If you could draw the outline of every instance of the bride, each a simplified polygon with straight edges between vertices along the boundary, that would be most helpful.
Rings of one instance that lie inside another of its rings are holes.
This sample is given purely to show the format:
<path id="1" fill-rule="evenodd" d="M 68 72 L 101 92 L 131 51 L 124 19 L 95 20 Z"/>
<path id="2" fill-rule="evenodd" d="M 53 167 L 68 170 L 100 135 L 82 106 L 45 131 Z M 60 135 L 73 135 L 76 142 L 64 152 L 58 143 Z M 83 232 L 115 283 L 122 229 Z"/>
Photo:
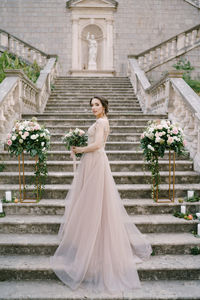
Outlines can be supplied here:
<path id="1" fill-rule="evenodd" d="M 108 109 L 108 101 L 102 97 L 95 96 L 90 101 L 92 111 L 96 118 L 96 122 L 88 129 L 88 146 L 84 147 L 73 147 L 72 151 L 75 153 L 83 153 L 73 181 L 66 198 L 65 214 L 61 221 L 61 225 L 59 231 L 60 244 L 55 253 L 50 259 L 50 265 L 60 280 L 74 290 L 80 287 L 98 292 L 106 292 L 113 293 L 127 291 L 140 287 L 140 282 L 135 264 L 148 259 L 152 251 L 151 247 L 137 228 L 131 221 L 123 205 L 113 178 L 111 172 L 108 159 L 104 148 L 109 132 L 109 122 L 107 117 Z"/>

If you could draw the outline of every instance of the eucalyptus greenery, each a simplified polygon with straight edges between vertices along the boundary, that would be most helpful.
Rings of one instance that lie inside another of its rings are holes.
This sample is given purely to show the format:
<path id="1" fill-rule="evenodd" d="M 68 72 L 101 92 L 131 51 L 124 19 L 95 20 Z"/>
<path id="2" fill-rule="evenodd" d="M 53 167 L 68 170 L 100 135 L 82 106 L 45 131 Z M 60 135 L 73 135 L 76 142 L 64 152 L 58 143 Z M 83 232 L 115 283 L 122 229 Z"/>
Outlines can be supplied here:
<path id="1" fill-rule="evenodd" d="M 40 70 L 41 70 L 36 61 L 35 60 L 33 64 L 29 64 L 26 62 L 21 58 L 13 54 L 9 53 L 6 50 L 0 57 L 0 83 L 3 81 L 6 76 L 5 74 L 5 70 L 8 69 L 18 69 L 23 70 L 23 71 L 28 78 L 34 83 L 36 82 L 40 74 Z"/>

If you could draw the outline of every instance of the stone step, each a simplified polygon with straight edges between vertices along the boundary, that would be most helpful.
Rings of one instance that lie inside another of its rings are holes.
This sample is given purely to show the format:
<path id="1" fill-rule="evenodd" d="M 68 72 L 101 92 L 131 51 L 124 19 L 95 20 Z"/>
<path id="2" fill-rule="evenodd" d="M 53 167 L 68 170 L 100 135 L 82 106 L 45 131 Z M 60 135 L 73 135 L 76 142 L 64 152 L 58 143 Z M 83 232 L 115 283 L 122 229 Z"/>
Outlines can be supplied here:
<path id="1" fill-rule="evenodd" d="M 145 130 L 146 126 L 140 126 L 142 125 L 135 126 L 137 125 L 131 126 L 133 125 L 127 126 L 128 125 L 119 126 L 115 125 L 117 126 L 110 126 L 110 133 L 130 133 L 135 134 L 133 133 L 138 133 L 143 134 L 141 133 Z M 78 126 L 76 122 L 74 126 L 68 125 L 62 126 L 63 124 L 53 126 L 45 123 L 46 126 L 52 135 L 52 133 L 60 133 L 64 134 L 68 132 L 70 129 L 74 129 L 77 127 L 85 131 L 87 131 L 90 125 L 82 125 Z M 91 124 L 93 123 L 92 121 Z"/>
<path id="2" fill-rule="evenodd" d="M 95 84 L 97 83 L 100 84 L 104 83 L 105 84 L 110 84 L 108 85 L 115 83 L 119 84 L 130 83 L 130 79 L 127 77 L 64 77 L 60 76 L 55 80 L 55 84 L 59 82 L 63 82 L 65 83 L 69 82 L 70 84 L 74 82 L 76 84 L 87 84 L 85 83 L 92 84 L 92 83 Z"/>
<path id="3" fill-rule="evenodd" d="M 109 160 L 120 160 L 124 161 L 129 160 L 135 161 L 136 160 L 143 160 L 143 152 L 141 151 L 127 151 L 129 150 L 124 151 L 120 150 L 116 151 L 110 151 L 106 151 Z M 48 151 L 48 160 L 53 161 L 51 160 L 63 161 L 67 161 L 65 160 L 71 161 L 70 155 L 70 151 L 65 150 L 67 151 Z M 2 161 L 9 160 L 11 161 L 16 160 L 16 157 L 12 156 L 6 151 L 1 151 L 1 157 Z M 188 153 L 187 156 L 176 156 L 176 160 L 180 161 L 181 160 L 185 160 L 190 157 Z M 168 153 L 167 150 L 162 160 L 168 160 Z M 25 160 L 33 160 L 30 156 L 25 154 Z"/>
<path id="4" fill-rule="evenodd" d="M 139 133 L 127 133 L 129 134 L 123 133 L 119 133 L 117 134 L 109 134 L 107 141 L 108 142 L 139 142 L 140 140 L 141 134 Z M 63 136 L 65 135 L 61 134 L 57 133 L 59 134 L 51 134 L 51 142 L 61 141 Z"/>
<path id="5" fill-rule="evenodd" d="M 79 93 L 92 92 L 98 95 L 99 92 L 110 93 L 118 93 L 129 92 L 134 93 L 133 88 L 132 86 L 128 85 L 124 87 L 124 86 L 119 87 L 119 86 L 97 86 L 87 86 L 83 85 L 79 87 L 78 91 Z M 60 84 L 61 85 L 56 84 L 53 90 L 53 92 L 73 92 L 77 93 L 77 87 L 76 85 L 72 86 L 71 85 L 67 86 L 68 85 Z"/>
<path id="6" fill-rule="evenodd" d="M 91 99 L 85 99 L 85 97 L 81 97 L 77 99 L 78 98 L 73 98 L 71 99 L 67 97 L 63 97 L 58 95 L 59 96 L 50 97 L 48 101 L 48 103 L 56 103 L 54 104 L 62 103 L 79 104 L 81 104 L 90 105 L 89 100 Z M 127 97 L 122 99 L 117 98 L 109 99 L 109 107 L 110 107 L 121 104 L 121 105 L 126 104 L 139 103 L 136 97 L 134 100 L 132 97 L 129 99 L 128 100 Z"/>
<path id="7" fill-rule="evenodd" d="M 58 126 L 62 125 L 65 126 L 72 126 L 76 127 L 81 126 L 91 126 L 95 121 L 96 120 L 82 119 L 50 119 L 46 118 L 42 117 L 44 118 L 40 118 L 39 122 L 40 124 L 44 124 L 48 127 L 49 125 Z M 148 121 L 148 119 L 136 119 L 132 118 L 134 119 L 113 119 L 109 120 L 110 126 L 146 126 Z"/>
<path id="8" fill-rule="evenodd" d="M 132 199 L 137 195 L 138 198 L 151 198 L 151 188 L 150 184 L 118 184 L 117 187 L 119 191 L 120 195 L 122 199 Z M 42 197 L 43 199 L 47 199 L 52 198 L 52 199 L 65 198 L 70 187 L 69 185 L 65 184 L 60 184 L 48 185 L 45 186 L 45 190 Z M 193 183 L 191 184 L 175 184 L 175 198 L 182 197 L 186 197 L 188 190 L 195 190 L 199 195 L 200 191 L 200 184 Z M 14 184 L 0 184 L 0 197 L 3 197 L 5 195 L 5 191 L 12 191 L 18 193 L 19 186 Z M 164 199 L 168 198 L 168 184 L 160 184 L 160 190 L 159 197 Z M 28 186 L 27 191 L 27 195 L 29 196 L 31 190 L 31 195 L 33 195 L 32 190 L 33 192 L 33 186 Z"/>
<path id="9" fill-rule="evenodd" d="M 142 281 L 153 280 L 195 280 L 199 280 L 200 276 L 200 262 L 199 258 L 191 255 L 184 256 L 184 261 L 183 259 L 183 255 L 165 255 L 163 256 L 154 256 L 149 260 L 137 265 L 139 276 Z M 14 255 L 10 256 L 9 255 L 5 256 L 0 256 L 0 281 L 17 280 L 58 280 L 55 274 L 51 268 L 49 262 L 49 256 L 19 255 Z"/>
<path id="10" fill-rule="evenodd" d="M 55 105 L 58 105 L 60 103 L 64 103 L 65 105 L 69 104 L 72 105 L 77 106 L 81 104 L 83 106 L 90 106 L 90 99 L 87 98 L 82 96 L 80 97 L 76 96 L 72 97 L 67 97 L 61 96 L 59 93 L 59 96 L 52 96 L 47 103 L 47 105 L 55 103 Z M 122 108 L 125 104 L 127 107 L 131 107 L 134 105 L 141 107 L 140 106 L 138 101 L 132 97 L 128 97 L 125 96 L 121 97 L 115 97 L 112 99 L 111 97 L 109 100 L 109 107 L 113 108 L 121 106 Z"/>
<path id="11" fill-rule="evenodd" d="M 0 218 L 0 233 L 16 233 L 18 234 L 27 233 L 36 234 L 34 233 L 43 234 L 53 234 L 57 233 L 60 225 L 61 219 L 61 215 L 7 215 L 6 217 Z M 198 220 L 188 220 L 177 218 L 170 214 L 164 214 L 158 215 L 152 214 L 154 215 L 130 215 L 130 222 L 134 223 L 142 233 L 167 233 L 190 232 L 197 229 Z"/>
<path id="12" fill-rule="evenodd" d="M 141 148 L 140 143 L 138 142 L 127 142 L 123 141 L 125 142 L 107 142 L 106 145 L 105 149 L 108 150 L 140 150 Z M 65 146 L 62 142 L 58 141 L 59 142 L 51 142 L 51 150 L 54 151 L 60 150 L 63 151 L 67 148 Z"/>
<path id="13" fill-rule="evenodd" d="M 63 112 L 76 111 L 80 113 L 84 111 L 86 112 L 90 112 L 91 114 L 91 107 L 79 107 L 81 106 L 73 107 L 75 106 L 59 107 L 60 106 L 54 107 L 53 106 L 47 107 L 46 105 L 45 112 L 46 113 L 51 112 L 49 113 L 56 112 L 57 112 L 59 115 L 61 110 Z M 130 109 L 130 107 L 119 107 L 115 108 L 109 108 L 109 112 L 115 112 L 115 113 L 119 112 L 127 111 L 127 109 Z M 133 107 L 135 108 L 131 108 L 131 111 L 131 112 L 136 113 L 141 113 L 141 108 L 137 107 Z"/>
<path id="14" fill-rule="evenodd" d="M 28 281 L 24 280 L 18 281 L 8 281 L 0 282 L 0 288 L 1 292 L 0 296 L 0 300 L 28 300 L 72 300 L 70 299 L 79 300 L 87 299 L 92 300 L 155 300 L 173 300 L 177 299 L 182 300 L 199 300 L 200 289 L 199 280 L 176 280 L 162 281 L 158 276 L 157 281 L 141 281 L 141 289 L 136 289 L 132 292 L 126 292 L 112 295 L 105 293 L 95 293 L 89 292 L 83 289 L 79 289 L 74 292 L 61 282 L 53 280 L 34 280 Z"/>
<path id="15" fill-rule="evenodd" d="M 88 97 L 89 99 L 94 96 L 94 91 L 87 90 L 87 91 L 81 93 L 82 92 L 78 90 L 74 91 L 67 90 L 65 91 L 57 91 L 57 92 L 53 90 L 51 93 L 51 97 L 58 96 L 76 97 L 80 95 L 81 94 L 82 97 Z M 117 98 L 126 96 L 130 97 L 134 97 L 135 99 L 135 95 L 133 91 L 134 90 L 121 91 L 114 91 L 116 92 L 110 91 L 104 91 L 102 88 L 102 91 L 98 91 L 98 95 L 101 96 L 106 97 L 104 98 L 109 98 L 109 97 L 113 98 L 117 97 Z"/>
<path id="16" fill-rule="evenodd" d="M 30 234 L 0 234 L 0 255 L 53 255 L 55 251 L 59 244 L 59 240 L 57 235 L 41 234 Z M 145 234 L 145 238 L 150 242 L 155 255 L 177 255 L 190 254 L 190 249 L 194 247 L 200 247 L 200 239 L 196 238 L 190 233 L 151 233 L 149 234 Z"/>
<path id="17" fill-rule="evenodd" d="M 67 103 L 72 105 L 75 104 L 83 104 L 86 106 L 90 106 L 90 97 L 88 100 L 88 98 L 83 96 L 69 97 L 62 96 L 58 95 L 59 96 L 54 96 L 50 97 L 47 104 L 52 103 L 53 105 L 53 103 L 57 104 L 62 103 L 66 104 Z M 111 98 L 110 96 L 109 99 L 109 108 L 112 108 L 116 106 L 116 105 L 120 105 L 123 107 L 124 104 L 129 105 L 137 104 L 138 105 L 139 103 L 137 99 L 138 98 L 123 96 L 119 97 L 118 96 Z"/>
<path id="18" fill-rule="evenodd" d="M 55 120 L 62 119 L 91 119 L 94 121 L 96 120 L 94 116 L 91 112 L 89 113 L 88 113 L 84 111 L 81 113 L 74 112 L 70 111 L 71 112 L 65 113 L 61 112 L 60 114 L 54 113 L 46 113 L 46 112 L 42 114 L 23 114 L 23 119 L 30 119 L 34 116 L 37 117 L 38 121 L 41 119 L 46 118 Z M 119 114 L 117 113 L 109 113 L 109 121 L 112 120 L 125 119 L 129 119 L 138 120 L 136 119 L 148 121 L 152 119 L 166 119 L 167 115 L 154 115 L 156 114 L 146 115 L 139 113 L 124 112 Z"/>
<path id="19" fill-rule="evenodd" d="M 3 203 L 3 209 L 7 215 L 63 215 L 65 208 L 65 199 L 43 199 L 36 203 L 19 203 Z M 176 197 L 175 202 L 165 203 L 157 203 L 150 199 L 127 199 L 121 200 L 128 214 L 133 215 L 146 215 L 150 214 L 152 215 L 165 214 L 169 214 L 173 215 L 176 212 L 180 212 L 180 207 L 181 205 Z M 194 213 L 200 211 L 200 202 L 184 202 L 184 206 L 186 204 L 187 212 Z"/>
<path id="20" fill-rule="evenodd" d="M 138 160 L 142 161 L 143 159 L 143 152 L 141 151 L 124 151 L 121 150 L 117 151 L 106 151 L 109 161 L 112 160 L 119 160 L 123 161 L 130 160 L 134 161 Z M 48 151 L 48 160 L 50 161 L 54 160 L 59 161 L 71 161 L 70 155 L 70 151 Z M 13 161 L 17 160 L 15 156 L 11 157 L 7 151 L 1 151 L 1 157 L 2 161 L 8 160 Z M 181 160 L 185 160 L 189 158 L 189 154 L 186 156 L 176 156 L 176 160 L 180 161 Z M 167 151 L 162 159 L 163 160 L 167 160 L 168 162 L 168 153 Z M 33 160 L 30 156 L 25 154 L 25 160 Z"/>
<path id="21" fill-rule="evenodd" d="M 146 162 L 142 161 L 143 160 L 139 161 L 135 160 L 137 161 L 109 161 L 110 166 L 112 172 L 134 172 L 148 170 L 148 166 Z M 58 172 L 56 171 L 63 172 L 72 172 L 73 170 L 73 162 L 71 161 L 47 161 L 47 165 L 49 173 L 50 172 Z M 176 171 L 192 171 L 193 169 L 193 162 L 188 160 L 189 161 L 183 160 L 176 160 L 175 164 L 177 165 L 175 167 Z M 5 168 L 4 171 L 7 172 L 17 172 L 18 170 L 18 160 L 14 161 L 4 161 Z M 169 165 L 168 161 L 163 160 L 159 160 L 159 165 L 160 171 L 168 171 L 169 169 Z M 28 161 L 26 160 L 24 166 L 25 164 L 25 170 L 28 172 L 32 171 L 34 166 L 35 166 L 35 162 L 33 161 Z M 78 164 L 80 162 L 77 162 L 77 166 Z"/>
<path id="22" fill-rule="evenodd" d="M 116 184 L 140 184 L 151 183 L 152 176 L 150 172 L 146 172 L 113 172 L 112 174 L 114 178 Z M 74 176 L 73 172 L 60 172 L 49 172 L 46 180 L 46 184 L 71 184 L 72 180 Z M 192 184 L 198 184 L 200 181 L 200 174 L 193 171 L 175 171 L 175 184 L 185 184 L 183 183 Z M 1 172 L 0 184 L 18 184 L 19 180 L 19 173 L 13 171 L 12 173 L 8 172 Z M 161 171 L 160 174 L 160 178 L 161 184 L 168 184 L 169 178 L 169 172 L 165 172 Z M 34 171 L 30 172 L 25 172 L 26 184 L 31 184 L 34 179 Z M 171 184 L 172 182 L 172 175 L 171 177 Z M 22 172 L 21 175 L 22 177 Z"/>

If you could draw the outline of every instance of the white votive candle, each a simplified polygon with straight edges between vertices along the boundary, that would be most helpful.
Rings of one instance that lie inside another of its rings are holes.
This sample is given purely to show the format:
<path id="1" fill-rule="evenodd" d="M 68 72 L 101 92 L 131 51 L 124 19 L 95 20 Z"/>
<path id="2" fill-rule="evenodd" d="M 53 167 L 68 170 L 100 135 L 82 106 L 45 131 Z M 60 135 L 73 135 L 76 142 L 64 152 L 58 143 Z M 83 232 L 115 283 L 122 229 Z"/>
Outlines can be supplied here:
<path id="1" fill-rule="evenodd" d="M 199 212 L 197 213 L 196 214 L 197 218 L 200 219 L 200 212 Z"/>
<path id="2" fill-rule="evenodd" d="M 4 212 L 3 211 L 3 204 L 0 200 L 0 213 Z"/>
<path id="3" fill-rule="evenodd" d="M 12 195 L 11 191 L 6 191 L 5 193 L 6 201 L 12 201 Z"/>
<path id="4" fill-rule="evenodd" d="M 200 236 L 200 224 L 198 224 L 197 227 L 197 235 Z"/>
<path id="5" fill-rule="evenodd" d="M 186 206 L 185 205 L 181 205 L 181 213 L 185 214 L 186 212 Z"/>
<path id="6" fill-rule="evenodd" d="M 195 197 L 194 196 L 194 191 L 191 191 L 191 190 L 187 192 L 187 195 L 188 199 Z"/>

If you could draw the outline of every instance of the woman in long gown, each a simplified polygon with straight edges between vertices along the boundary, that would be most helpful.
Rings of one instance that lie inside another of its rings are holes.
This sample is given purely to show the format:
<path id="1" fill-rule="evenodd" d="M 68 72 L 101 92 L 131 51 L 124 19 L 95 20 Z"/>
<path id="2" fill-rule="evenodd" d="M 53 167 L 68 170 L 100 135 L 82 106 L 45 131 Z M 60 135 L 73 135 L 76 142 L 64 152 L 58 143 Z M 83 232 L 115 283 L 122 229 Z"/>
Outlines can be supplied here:
<path id="1" fill-rule="evenodd" d="M 123 205 L 111 172 L 108 159 L 104 149 L 107 138 L 109 134 L 109 123 L 106 115 L 108 111 L 108 101 L 100 97 L 95 97 L 90 100 L 93 114 L 96 116 L 96 122 L 88 129 L 88 146 L 84 147 L 73 147 L 72 151 L 75 153 L 83 153 L 72 183 L 71 188 L 67 194 L 65 212 L 59 231 L 60 244 L 55 253 L 50 259 L 50 263 L 52 268 L 61 281 L 74 290 L 81 287 L 98 292 L 106 292 L 113 293 L 127 291 L 140 287 L 140 282 L 135 264 L 149 258 L 152 251 L 151 247 L 137 228 L 131 221 Z"/>

